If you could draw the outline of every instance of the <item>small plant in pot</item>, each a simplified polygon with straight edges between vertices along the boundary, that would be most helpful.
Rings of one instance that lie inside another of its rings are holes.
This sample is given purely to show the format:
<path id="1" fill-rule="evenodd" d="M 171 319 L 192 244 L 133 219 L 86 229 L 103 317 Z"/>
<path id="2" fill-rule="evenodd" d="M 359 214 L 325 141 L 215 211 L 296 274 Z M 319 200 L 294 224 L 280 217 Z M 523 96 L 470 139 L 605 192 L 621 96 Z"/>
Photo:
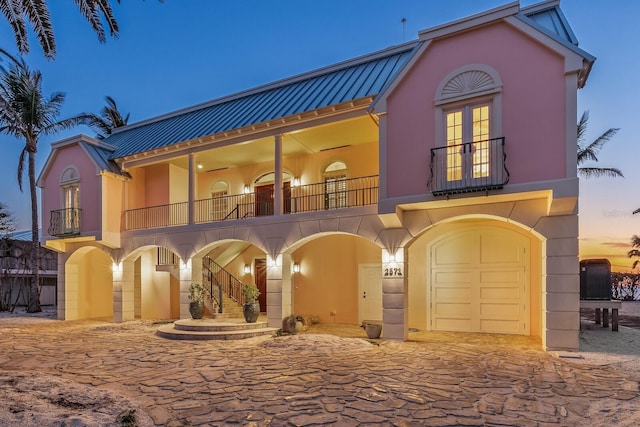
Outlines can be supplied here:
<path id="1" fill-rule="evenodd" d="M 202 319 L 204 314 L 204 300 L 206 291 L 202 285 L 198 283 L 192 283 L 189 288 L 189 302 L 190 300 L 189 309 L 190 313 L 193 319 Z"/>
<path id="2" fill-rule="evenodd" d="M 257 321 L 260 311 L 260 307 L 258 299 L 260 292 L 255 284 L 245 284 L 242 288 L 242 292 L 244 297 L 243 314 L 245 319 L 247 323 L 253 323 Z"/>

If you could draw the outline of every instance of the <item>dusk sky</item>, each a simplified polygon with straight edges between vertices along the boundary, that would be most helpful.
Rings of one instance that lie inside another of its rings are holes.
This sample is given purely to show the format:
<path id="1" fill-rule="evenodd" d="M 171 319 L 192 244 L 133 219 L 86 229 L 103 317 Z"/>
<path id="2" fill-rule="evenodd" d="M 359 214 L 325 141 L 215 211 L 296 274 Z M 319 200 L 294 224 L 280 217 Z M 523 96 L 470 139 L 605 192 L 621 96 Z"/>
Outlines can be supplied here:
<path id="1" fill-rule="evenodd" d="M 121 30 L 119 39 L 110 38 L 102 45 L 70 0 L 49 1 L 58 48 L 56 61 L 46 61 L 39 46 L 32 36 L 31 53 L 25 57 L 31 68 L 42 70 L 45 93 L 64 92 L 67 97 L 60 119 L 82 112 L 99 112 L 107 95 L 112 96 L 123 113 L 130 112 L 132 123 L 362 55 L 417 38 L 418 31 L 506 4 L 498 0 L 371 0 L 263 1 L 167 0 L 163 3 L 152 0 L 128 0 L 119 5 L 112 1 Z M 590 110 L 588 140 L 592 140 L 610 127 L 619 127 L 620 131 L 601 153 L 599 165 L 620 168 L 626 177 L 580 180 L 580 258 L 610 258 L 615 270 L 629 270 L 632 261 L 625 257 L 632 234 L 640 234 L 640 215 L 631 215 L 640 205 L 638 185 L 640 173 L 636 158 L 640 121 L 637 104 L 640 91 L 634 82 L 640 65 L 637 44 L 640 39 L 640 2 L 636 0 L 561 0 L 561 6 L 583 49 L 597 58 L 585 88 L 579 91 L 578 111 Z M 0 199 L 17 217 L 17 230 L 28 229 L 30 223 L 28 181 L 24 182 L 25 194 L 18 191 L 16 169 L 23 142 L 0 135 L 0 172 L 3 183 Z M 95 136 L 91 128 L 79 128 L 41 139 L 37 156 L 38 173 L 46 160 L 52 142 L 80 133 Z M 14 38 L 3 18 L 0 22 L 1 47 L 15 54 Z M 521 1 L 523 7 L 537 1 Z"/>

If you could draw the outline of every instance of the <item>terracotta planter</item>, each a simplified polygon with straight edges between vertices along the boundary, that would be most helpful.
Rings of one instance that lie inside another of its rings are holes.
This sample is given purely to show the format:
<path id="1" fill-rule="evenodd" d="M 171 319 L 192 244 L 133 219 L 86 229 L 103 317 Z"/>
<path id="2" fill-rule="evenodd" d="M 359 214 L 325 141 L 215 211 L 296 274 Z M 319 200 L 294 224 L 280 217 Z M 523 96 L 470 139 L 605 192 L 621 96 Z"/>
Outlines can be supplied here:
<path id="1" fill-rule="evenodd" d="M 260 313 L 260 308 L 259 303 L 260 302 L 256 301 L 252 303 L 245 303 L 243 307 L 243 314 L 245 319 L 247 323 L 255 323 L 257 320 Z"/>
<path id="2" fill-rule="evenodd" d="M 191 315 L 193 319 L 202 319 L 204 315 L 204 302 L 190 302 L 189 305 L 189 310 Z"/>

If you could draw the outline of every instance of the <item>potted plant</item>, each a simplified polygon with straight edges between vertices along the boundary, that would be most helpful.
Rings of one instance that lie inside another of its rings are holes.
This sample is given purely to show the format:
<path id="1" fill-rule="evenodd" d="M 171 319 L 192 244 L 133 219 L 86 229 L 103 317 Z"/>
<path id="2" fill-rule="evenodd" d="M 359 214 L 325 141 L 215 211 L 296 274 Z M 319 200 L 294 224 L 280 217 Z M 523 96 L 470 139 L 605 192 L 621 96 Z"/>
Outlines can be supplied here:
<path id="1" fill-rule="evenodd" d="M 257 299 L 260 294 L 260 292 L 255 284 L 245 284 L 242 288 L 242 293 L 244 297 L 243 314 L 247 323 L 252 323 L 256 322 L 260 312 L 260 307 L 259 302 Z"/>
<path id="2" fill-rule="evenodd" d="M 204 299 L 206 291 L 202 285 L 198 283 L 192 283 L 189 288 L 189 302 L 190 300 L 189 309 L 190 313 L 193 319 L 202 319 L 204 314 Z"/>

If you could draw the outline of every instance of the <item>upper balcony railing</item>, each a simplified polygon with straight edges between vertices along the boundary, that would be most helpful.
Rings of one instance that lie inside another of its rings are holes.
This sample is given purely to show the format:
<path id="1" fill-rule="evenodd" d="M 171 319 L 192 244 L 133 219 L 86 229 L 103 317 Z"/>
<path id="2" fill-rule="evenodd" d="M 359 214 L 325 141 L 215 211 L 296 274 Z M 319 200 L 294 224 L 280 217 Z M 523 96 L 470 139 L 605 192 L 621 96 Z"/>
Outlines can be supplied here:
<path id="1" fill-rule="evenodd" d="M 289 214 L 372 205 L 378 203 L 378 175 L 349 179 L 338 178 L 319 183 L 293 187 L 287 187 L 282 190 L 283 214 Z M 193 223 L 198 224 L 274 215 L 274 189 L 262 189 L 254 193 L 231 195 L 193 201 Z M 178 203 L 134 209 L 125 211 L 125 230 L 132 230 L 178 226 L 189 224 L 189 202 Z"/>
<path id="2" fill-rule="evenodd" d="M 339 178 L 327 180 L 322 183 L 317 183 L 299 186 L 290 188 L 290 197 L 285 200 L 285 213 L 298 213 L 356 207 L 377 204 L 378 200 L 378 175 L 351 179 L 343 179 Z"/>
<path id="3" fill-rule="evenodd" d="M 51 211 L 50 224 L 48 229 L 48 233 L 50 236 L 61 237 L 72 236 L 80 234 L 80 219 L 81 209 L 75 208 L 68 208 L 59 210 Z"/>
<path id="4" fill-rule="evenodd" d="M 493 139 L 431 149 L 431 162 L 430 169 L 431 173 L 428 184 L 433 196 L 448 195 L 460 193 L 501 189 L 508 183 L 510 174 L 506 166 L 505 139 L 502 137 Z"/>

